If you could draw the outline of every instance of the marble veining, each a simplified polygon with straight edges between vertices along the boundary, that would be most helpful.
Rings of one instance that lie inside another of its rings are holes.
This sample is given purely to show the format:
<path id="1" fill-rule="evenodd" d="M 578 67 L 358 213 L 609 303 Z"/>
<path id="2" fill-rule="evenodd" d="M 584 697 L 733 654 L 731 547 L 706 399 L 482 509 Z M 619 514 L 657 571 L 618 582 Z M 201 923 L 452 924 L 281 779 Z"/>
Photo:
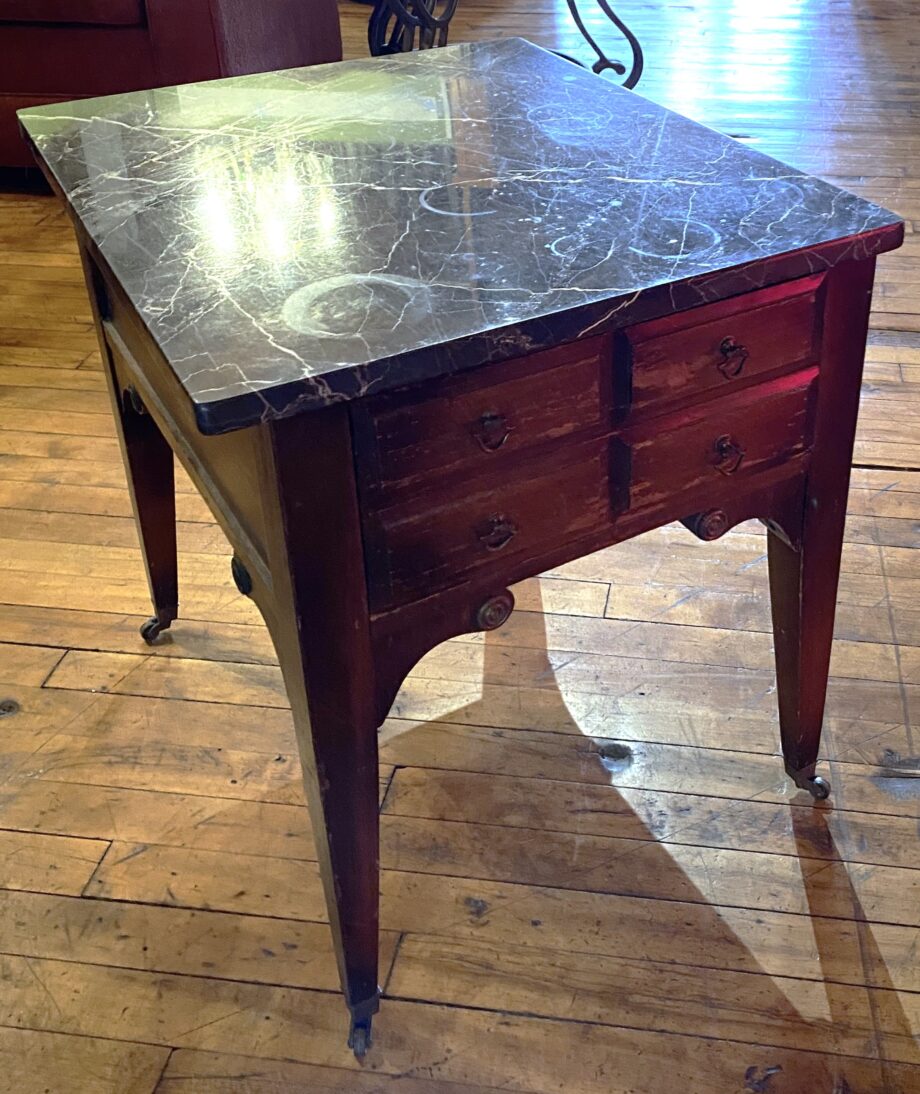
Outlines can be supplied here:
<path id="1" fill-rule="evenodd" d="M 519 38 L 386 58 L 266 74 L 29 109 L 20 118 L 34 145 L 192 400 L 203 432 L 220 432 L 526 352 L 764 284 L 893 247 L 897 216 L 621 89 Z"/>

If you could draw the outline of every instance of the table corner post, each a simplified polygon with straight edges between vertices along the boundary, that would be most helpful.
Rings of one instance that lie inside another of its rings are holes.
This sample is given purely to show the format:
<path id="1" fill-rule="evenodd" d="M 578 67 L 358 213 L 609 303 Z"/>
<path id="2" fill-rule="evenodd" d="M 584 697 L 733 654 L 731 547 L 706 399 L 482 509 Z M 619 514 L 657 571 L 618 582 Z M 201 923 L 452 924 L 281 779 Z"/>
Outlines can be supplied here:
<path id="1" fill-rule="evenodd" d="M 360 1057 L 370 1045 L 371 1020 L 378 1007 L 379 833 L 379 788 L 375 681 L 361 531 L 352 455 L 350 417 L 346 406 L 336 405 L 268 424 L 263 503 L 269 528 L 268 551 L 272 590 L 262 607 L 277 650 L 292 708 L 305 785 L 343 992 L 352 1018 L 349 1044 Z"/>
<path id="2" fill-rule="evenodd" d="M 814 439 L 808 467 L 801 481 L 796 533 L 792 541 L 774 529 L 768 530 L 768 553 L 781 739 L 786 771 L 795 783 L 818 799 L 826 798 L 831 790 L 827 781 L 816 774 L 827 691 L 850 476 L 875 265 L 874 258 L 843 263 L 827 272 L 824 288 L 822 345 L 814 422 Z"/>

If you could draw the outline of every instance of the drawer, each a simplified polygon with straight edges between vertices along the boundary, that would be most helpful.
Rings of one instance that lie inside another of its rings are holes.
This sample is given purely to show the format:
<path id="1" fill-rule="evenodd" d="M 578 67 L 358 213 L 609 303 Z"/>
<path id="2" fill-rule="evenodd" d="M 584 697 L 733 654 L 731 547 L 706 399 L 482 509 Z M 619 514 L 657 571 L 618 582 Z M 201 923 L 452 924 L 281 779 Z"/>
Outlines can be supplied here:
<path id="1" fill-rule="evenodd" d="M 760 472 L 767 472 L 805 452 L 810 445 L 818 369 L 814 367 L 779 377 L 738 392 L 588 440 L 577 439 L 522 463 L 514 474 L 499 473 L 474 479 L 462 478 L 393 503 L 365 509 L 365 548 L 371 606 L 375 612 L 431 594 L 436 589 L 491 570 L 503 581 L 529 559 L 539 560 L 564 551 L 565 546 L 591 540 L 598 547 L 639 530 L 643 513 L 668 507 L 671 520 L 683 515 L 682 505 L 706 499 L 706 504 L 720 504 L 737 485 L 749 490 Z"/>
<path id="2" fill-rule="evenodd" d="M 814 367 L 758 385 L 725 399 L 708 403 L 622 431 L 622 438 L 629 448 L 631 465 L 629 503 L 630 511 L 662 505 L 666 500 L 698 490 L 731 489 L 733 483 L 746 484 L 750 476 L 791 460 L 811 446 L 818 370 Z"/>
<path id="3" fill-rule="evenodd" d="M 605 426 L 611 412 L 613 375 L 612 338 L 605 336 L 570 344 L 490 366 L 444 381 L 418 396 L 403 393 L 381 396 L 354 408 L 359 470 L 365 490 L 407 485 L 438 474 L 454 472 L 478 476 L 508 466 L 520 452 Z M 625 363 L 620 375 L 625 388 Z"/>
<path id="4" fill-rule="evenodd" d="M 820 355 L 821 311 L 819 292 L 823 274 L 744 295 L 625 329 L 620 335 L 622 353 L 630 362 L 630 409 L 634 414 L 667 412 L 671 406 L 704 394 L 721 394 L 780 369 L 790 370 L 817 363 Z"/>
<path id="5" fill-rule="evenodd" d="M 438 494 L 436 503 L 430 495 L 414 504 L 402 504 L 368 514 L 364 522 L 370 595 L 373 609 L 430 594 L 435 588 L 485 566 L 501 568 L 611 527 L 617 511 L 625 509 L 629 467 L 620 441 L 609 437 L 567 447 L 563 466 L 555 455 L 527 464 L 521 477 L 490 477 L 471 486 L 464 480 Z"/>

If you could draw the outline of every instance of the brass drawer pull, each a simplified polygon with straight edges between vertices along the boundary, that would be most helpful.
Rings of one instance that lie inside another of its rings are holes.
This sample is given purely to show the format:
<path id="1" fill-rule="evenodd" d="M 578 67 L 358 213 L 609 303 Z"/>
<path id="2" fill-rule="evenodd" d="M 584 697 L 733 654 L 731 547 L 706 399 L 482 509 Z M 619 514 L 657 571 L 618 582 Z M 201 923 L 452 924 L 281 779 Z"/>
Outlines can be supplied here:
<path id="1" fill-rule="evenodd" d="M 736 472 L 739 468 L 745 456 L 745 448 L 730 435 L 726 434 L 717 438 L 713 445 L 713 456 L 712 463 L 716 470 L 727 475 Z"/>
<path id="2" fill-rule="evenodd" d="M 147 414 L 147 409 L 143 402 L 142 398 L 135 385 L 130 385 L 123 391 L 123 402 L 125 409 L 128 409 L 141 416 Z"/>
<path id="3" fill-rule="evenodd" d="M 504 415 L 493 411 L 487 411 L 471 425 L 471 433 L 479 445 L 484 451 L 496 451 L 504 445 L 510 434 L 511 430 Z"/>
<path id="4" fill-rule="evenodd" d="M 514 537 L 518 531 L 516 524 L 507 517 L 500 515 L 492 515 L 475 529 L 477 537 L 486 549 L 490 551 L 498 551 L 507 545 Z"/>
<path id="5" fill-rule="evenodd" d="M 719 348 L 722 359 L 718 363 L 718 368 L 727 379 L 735 378 L 740 375 L 749 356 L 749 352 L 745 346 L 736 342 L 733 336 L 729 335 L 724 338 L 720 344 Z"/>

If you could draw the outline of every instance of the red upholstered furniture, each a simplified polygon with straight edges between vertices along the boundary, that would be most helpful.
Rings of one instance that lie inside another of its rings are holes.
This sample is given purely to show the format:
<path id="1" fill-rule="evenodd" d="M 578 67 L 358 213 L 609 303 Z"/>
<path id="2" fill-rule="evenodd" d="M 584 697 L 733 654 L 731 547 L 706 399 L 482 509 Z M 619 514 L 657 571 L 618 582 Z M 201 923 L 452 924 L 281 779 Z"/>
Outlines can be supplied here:
<path id="1" fill-rule="evenodd" d="M 340 60 L 341 41 L 336 0 L 0 0 L 0 166 L 31 166 L 32 159 L 20 137 L 15 112 L 22 107 L 138 89 Z"/>

